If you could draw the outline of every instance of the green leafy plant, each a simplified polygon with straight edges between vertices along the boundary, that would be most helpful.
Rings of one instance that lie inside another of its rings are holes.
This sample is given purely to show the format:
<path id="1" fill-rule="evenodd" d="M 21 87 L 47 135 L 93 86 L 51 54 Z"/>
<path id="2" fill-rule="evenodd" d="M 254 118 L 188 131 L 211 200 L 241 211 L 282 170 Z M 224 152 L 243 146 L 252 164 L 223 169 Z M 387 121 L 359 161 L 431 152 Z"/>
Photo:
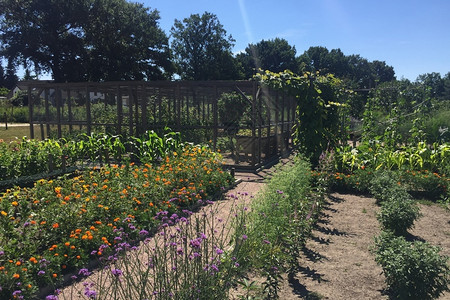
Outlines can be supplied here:
<path id="1" fill-rule="evenodd" d="M 449 291 L 450 277 L 450 268 L 448 264 L 449 257 L 440 255 L 440 249 L 423 242 L 416 241 L 412 243 L 408 242 L 402 237 L 397 237 L 388 232 L 382 232 L 381 235 L 375 238 L 375 249 L 376 261 L 383 269 L 389 291 L 392 299 L 437 299 L 444 291 Z"/>
<path id="2" fill-rule="evenodd" d="M 414 226 L 414 222 L 421 216 L 418 206 L 409 198 L 399 197 L 401 198 L 392 198 L 386 201 L 382 202 L 381 207 L 381 211 L 377 218 L 381 225 L 384 230 L 392 231 L 395 235 L 400 236 L 404 236 L 407 234 L 407 230 L 412 228 Z"/>
<path id="3" fill-rule="evenodd" d="M 317 165 L 321 153 L 337 145 L 343 140 L 347 140 L 348 134 L 348 121 L 344 112 L 348 107 L 344 102 L 353 94 L 345 88 L 341 81 L 337 78 L 330 74 L 324 75 L 317 73 L 306 72 L 302 75 L 298 75 L 288 71 L 277 73 L 266 71 L 255 75 L 256 79 L 272 88 L 281 90 L 295 97 L 297 101 L 297 120 L 294 130 L 294 142 L 298 147 L 301 153 L 310 158 L 313 165 Z"/>

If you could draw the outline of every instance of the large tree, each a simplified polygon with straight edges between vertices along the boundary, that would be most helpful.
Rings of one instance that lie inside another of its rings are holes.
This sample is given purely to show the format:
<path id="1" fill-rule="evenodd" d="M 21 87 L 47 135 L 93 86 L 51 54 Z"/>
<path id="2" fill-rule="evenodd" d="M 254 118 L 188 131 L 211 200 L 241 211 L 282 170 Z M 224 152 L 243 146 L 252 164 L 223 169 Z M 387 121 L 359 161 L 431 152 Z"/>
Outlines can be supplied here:
<path id="1" fill-rule="evenodd" d="M 431 72 L 433 73 L 428 73 L 419 75 L 416 80 L 416 83 L 420 84 L 428 88 L 430 93 L 431 98 L 442 98 L 444 94 L 445 90 L 444 80 L 438 72 Z"/>
<path id="2" fill-rule="evenodd" d="M 281 72 L 286 70 L 297 71 L 296 52 L 295 46 L 291 46 L 285 39 L 276 38 L 271 40 L 263 40 L 255 44 L 249 44 L 246 48 L 244 52 L 237 55 L 238 60 L 242 66 L 245 79 L 246 78 L 251 78 L 259 69 L 268 70 L 275 72 Z"/>
<path id="3" fill-rule="evenodd" d="M 178 69 L 178 73 L 182 79 L 193 80 L 205 80 L 236 79 L 238 70 L 237 65 L 231 51 L 234 41 L 231 35 L 228 35 L 216 15 L 206 12 L 201 15 L 197 14 L 193 14 L 181 21 L 176 19 L 171 30 L 172 41 L 171 45 L 174 55 L 175 62 Z"/>
<path id="4" fill-rule="evenodd" d="M 129 3 L 124 0 L 0 0 L 0 38 L 2 45 L 3 55 L 15 63 L 34 68 L 37 73 L 41 71 L 50 72 L 56 82 L 88 80 L 137 79 L 160 77 L 162 72 L 169 67 L 168 40 L 157 24 L 160 15 L 155 11 L 151 11 L 139 4 Z M 118 72 L 124 76 L 117 76 Z"/>
<path id="5" fill-rule="evenodd" d="M 381 83 L 390 81 L 395 79 L 395 73 L 393 67 L 387 65 L 385 62 L 376 60 L 371 62 L 359 55 L 351 55 L 347 56 L 339 49 L 333 49 L 330 51 L 324 47 L 319 46 L 317 47 L 311 47 L 298 57 L 297 61 L 299 65 L 300 71 L 319 71 L 323 73 L 331 73 L 343 80 L 350 86 L 354 88 L 372 88 Z"/>
<path id="6" fill-rule="evenodd" d="M 86 33 L 86 44 L 88 48 L 87 68 L 90 80 L 96 81 L 103 80 L 124 80 L 165 79 L 172 75 L 174 68 L 170 58 L 170 51 L 168 43 L 168 38 L 158 25 L 159 15 L 158 11 L 144 8 L 142 4 L 125 2 L 124 0 L 95 0 L 91 6 Z"/>

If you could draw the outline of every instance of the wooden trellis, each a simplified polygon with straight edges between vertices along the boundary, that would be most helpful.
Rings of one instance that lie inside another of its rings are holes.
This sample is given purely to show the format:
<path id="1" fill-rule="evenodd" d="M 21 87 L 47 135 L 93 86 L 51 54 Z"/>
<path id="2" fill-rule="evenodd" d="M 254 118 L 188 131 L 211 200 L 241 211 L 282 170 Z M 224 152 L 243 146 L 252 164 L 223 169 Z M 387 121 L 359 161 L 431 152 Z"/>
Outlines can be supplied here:
<path id="1" fill-rule="evenodd" d="M 208 137 L 215 150 L 218 146 L 219 141 L 228 138 L 234 145 L 232 156 L 228 163 L 237 167 L 245 167 L 256 168 L 267 160 L 277 156 L 291 147 L 291 133 L 295 120 L 296 108 L 295 99 L 279 92 L 271 90 L 254 81 L 162 81 L 150 82 L 130 81 L 94 83 L 90 82 L 76 83 L 59 83 L 36 81 L 25 81 L 20 83 L 21 87 L 28 89 L 28 97 L 30 128 L 30 137 L 35 138 L 35 125 L 39 125 L 42 138 L 48 137 L 52 128 L 56 128 L 56 136 L 61 137 L 81 131 L 86 133 L 106 131 L 110 133 L 132 136 L 140 135 L 147 130 L 162 131 L 167 125 L 174 131 L 180 131 L 192 136 L 192 142 L 202 142 L 196 139 L 200 131 L 200 138 Z M 219 120 L 218 107 L 219 100 L 224 93 L 234 93 L 246 99 L 248 104 L 244 116 L 245 121 L 231 134 L 225 121 Z"/>

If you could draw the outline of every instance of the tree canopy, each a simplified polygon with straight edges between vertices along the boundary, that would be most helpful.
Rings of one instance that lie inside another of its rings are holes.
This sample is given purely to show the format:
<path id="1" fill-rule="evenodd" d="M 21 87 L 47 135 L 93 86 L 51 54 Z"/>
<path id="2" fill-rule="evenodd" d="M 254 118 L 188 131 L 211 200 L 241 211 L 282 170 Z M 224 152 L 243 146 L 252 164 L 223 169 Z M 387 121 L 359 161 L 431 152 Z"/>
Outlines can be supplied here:
<path id="1" fill-rule="evenodd" d="M 0 3 L 0 37 L 3 55 L 16 65 L 31 66 L 39 73 L 43 71 L 50 72 L 56 82 L 90 80 L 148 79 L 165 77 L 167 70 L 170 76 L 171 68 L 167 37 L 158 25 L 159 15 L 157 11 L 144 8 L 142 4 L 130 3 L 123 0 L 3 0 Z"/>
<path id="2" fill-rule="evenodd" d="M 332 49 L 330 52 L 326 47 L 311 47 L 298 57 L 297 61 L 299 65 L 300 71 L 307 71 L 312 72 L 319 71 L 323 74 L 331 73 L 340 78 L 353 88 L 365 89 L 372 88 L 381 83 L 390 81 L 395 79 L 395 73 L 393 67 L 387 65 L 385 62 L 376 60 L 371 62 L 359 55 L 351 55 L 347 56 L 339 49 Z"/>
<path id="3" fill-rule="evenodd" d="M 225 30 L 216 15 L 206 12 L 201 15 L 197 14 L 193 14 L 188 18 L 181 20 L 175 20 L 174 25 L 171 30 L 171 39 L 172 37 L 171 49 L 173 50 L 174 60 L 177 66 L 178 72 L 182 79 L 193 80 L 206 80 L 235 79 L 238 71 L 236 63 L 231 51 L 235 41 Z"/>
<path id="4" fill-rule="evenodd" d="M 251 78 L 259 69 L 268 70 L 276 73 L 288 70 L 295 71 L 298 69 L 296 59 L 296 51 L 295 46 L 291 46 L 286 39 L 276 38 L 268 41 L 263 40 L 255 44 L 250 44 L 246 47 L 245 52 L 237 55 L 237 58 L 243 69 L 243 74 L 246 79 Z"/>

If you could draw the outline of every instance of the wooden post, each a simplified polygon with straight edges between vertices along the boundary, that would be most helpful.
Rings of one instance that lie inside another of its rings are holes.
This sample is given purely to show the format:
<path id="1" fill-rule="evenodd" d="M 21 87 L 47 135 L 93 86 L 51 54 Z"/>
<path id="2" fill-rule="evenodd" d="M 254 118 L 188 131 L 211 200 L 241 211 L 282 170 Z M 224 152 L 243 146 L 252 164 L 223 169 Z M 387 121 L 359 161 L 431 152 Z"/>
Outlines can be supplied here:
<path id="1" fill-rule="evenodd" d="M 279 135 L 279 107 L 280 109 L 279 102 L 279 94 L 278 90 L 276 90 L 274 107 L 275 119 L 275 149 L 276 153 L 281 152 L 283 151 L 282 146 L 281 144 L 280 146 Z"/>
<path id="2" fill-rule="evenodd" d="M 89 90 L 89 86 L 87 84 L 85 89 L 86 95 L 86 114 L 87 120 L 87 134 L 90 135 L 91 135 L 92 129 L 91 108 L 91 103 Z"/>
<path id="3" fill-rule="evenodd" d="M 40 124 L 41 140 L 44 140 L 45 138 L 44 126 L 42 122 Z"/>
<path id="4" fill-rule="evenodd" d="M 262 110 L 262 98 L 260 94 L 257 100 L 258 102 L 258 161 L 259 165 L 261 163 L 262 143 L 262 125 L 263 121 Z"/>
<path id="5" fill-rule="evenodd" d="M 8 113 L 4 112 L 5 126 L 5 130 L 8 130 L 7 115 L 7 114 Z"/>
<path id="6" fill-rule="evenodd" d="M 49 154 L 48 157 L 48 164 L 49 172 L 53 172 L 54 168 L 54 159 L 52 154 Z"/>
<path id="7" fill-rule="evenodd" d="M 73 128 L 72 124 L 73 120 L 72 112 L 71 97 L 71 93 L 70 89 L 68 89 L 67 94 L 68 111 L 69 129 L 69 133 L 72 134 Z"/>
<path id="8" fill-rule="evenodd" d="M 30 133 L 30 138 L 33 139 L 34 139 L 34 134 L 33 117 L 33 98 L 31 92 L 31 86 L 28 86 L 28 99 L 29 115 Z"/>
<path id="9" fill-rule="evenodd" d="M 129 136 L 133 136 L 133 104 L 134 100 L 133 93 L 131 87 L 129 87 L 128 92 L 129 96 L 128 97 L 128 109 L 129 107 L 128 115 L 129 123 L 128 121 L 129 131 Z"/>
<path id="10" fill-rule="evenodd" d="M 44 91 L 45 103 L 45 112 L 46 128 L 47 132 L 46 133 L 46 137 L 49 138 L 50 136 L 50 120 L 49 103 L 49 89 L 47 88 L 46 87 Z"/>
<path id="11" fill-rule="evenodd" d="M 257 91 L 257 83 L 255 82 L 253 83 L 252 100 L 252 141 L 251 149 L 252 155 L 252 166 L 256 166 L 256 149 L 255 145 L 256 137 L 256 124 L 257 120 L 256 111 Z"/>
<path id="12" fill-rule="evenodd" d="M 58 87 L 55 92 L 56 94 L 56 99 L 55 97 L 57 112 L 57 134 L 58 138 L 60 138 L 62 137 L 61 118 L 61 89 Z"/>
<path id="13" fill-rule="evenodd" d="M 218 129 L 218 98 L 219 98 L 217 85 L 214 86 L 215 92 L 215 97 L 213 100 L 213 144 L 213 151 L 216 151 L 217 149 Z"/>
<path id="14" fill-rule="evenodd" d="M 141 106 L 141 126 L 139 134 L 143 134 L 148 128 L 148 122 L 147 109 L 148 101 L 147 96 L 148 98 L 146 86 L 141 87 L 143 88 L 141 95 L 142 95 Z"/>
<path id="15" fill-rule="evenodd" d="M 119 134 L 120 135 L 122 131 L 122 123 L 123 117 L 122 102 L 122 98 L 121 94 L 120 87 L 117 87 L 117 91 L 116 95 L 117 99 L 117 119 L 118 117 L 117 124 L 117 134 Z"/>

